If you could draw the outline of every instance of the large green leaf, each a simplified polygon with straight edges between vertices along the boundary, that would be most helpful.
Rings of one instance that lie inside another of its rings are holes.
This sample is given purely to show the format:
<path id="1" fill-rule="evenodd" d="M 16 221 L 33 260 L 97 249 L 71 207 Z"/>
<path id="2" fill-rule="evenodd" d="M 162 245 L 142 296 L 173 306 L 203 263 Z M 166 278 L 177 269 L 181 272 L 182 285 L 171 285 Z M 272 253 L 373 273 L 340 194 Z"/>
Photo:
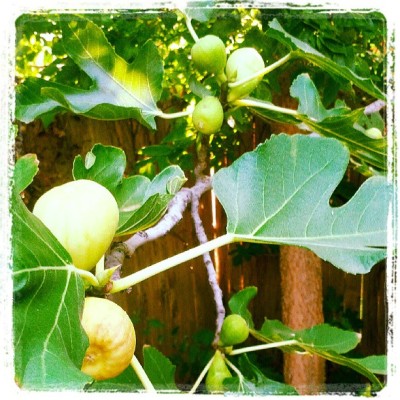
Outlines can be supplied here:
<path id="1" fill-rule="evenodd" d="M 291 49 L 293 57 L 300 57 L 305 59 L 320 67 L 325 71 L 332 74 L 337 75 L 348 80 L 358 87 L 376 98 L 384 100 L 386 96 L 380 89 L 375 86 L 370 78 L 360 77 L 347 67 L 338 64 L 333 61 L 309 45 L 286 32 L 276 19 L 273 19 L 269 24 L 270 30 L 268 31 L 268 35 L 276 39 Z"/>
<path id="2" fill-rule="evenodd" d="M 168 166 L 151 180 L 147 177 L 135 175 L 135 176 L 123 177 L 126 166 L 126 157 L 124 151 L 116 147 L 97 144 L 86 154 L 85 160 L 80 155 L 75 158 L 73 166 L 73 173 L 74 179 L 89 179 L 97 182 L 109 189 L 116 199 L 120 210 L 117 235 L 124 235 L 146 229 L 158 222 L 165 212 L 170 201 L 180 189 L 186 180 L 183 171 L 177 166 Z"/>
<path id="3" fill-rule="evenodd" d="M 378 262 L 386 257 L 388 215 L 392 192 L 391 186 L 385 178 L 376 176 L 368 179 L 359 189 L 350 201 L 340 207 L 332 208 L 329 204 L 332 193 L 342 179 L 348 165 L 349 157 L 347 149 L 337 140 L 299 135 L 290 136 L 281 134 L 258 146 L 254 151 L 244 154 L 231 165 L 218 171 L 213 179 L 213 187 L 228 217 L 227 231 L 238 241 L 297 245 L 311 250 L 323 259 L 349 273 L 366 273 Z"/>
<path id="4" fill-rule="evenodd" d="M 26 80 L 17 90 L 17 97 L 16 118 L 24 122 L 29 122 L 54 110 L 64 109 L 93 118 L 112 120 L 134 118 L 149 127 L 155 128 L 155 122 L 154 118 L 159 112 L 156 104 L 161 95 L 162 89 L 163 69 L 162 60 L 154 43 L 149 41 L 141 48 L 136 59 L 132 64 L 128 64 L 124 59 L 117 55 L 107 40 L 102 30 L 91 21 L 77 16 L 69 17 L 61 19 L 62 39 L 66 52 L 81 69 L 91 78 L 93 83 L 90 89 L 86 90 L 37 79 Z"/>
<path id="5" fill-rule="evenodd" d="M 15 376 L 19 385 L 25 388 L 39 390 L 82 389 L 91 379 L 79 370 L 88 344 L 87 337 L 81 326 L 80 321 L 84 297 L 84 284 L 80 277 L 75 273 L 70 256 L 46 227 L 32 214 L 27 210 L 18 193 L 14 190 L 11 203 L 12 223 L 13 270 L 14 290 L 13 315 Z M 22 181 L 18 179 L 15 186 L 21 188 Z"/>

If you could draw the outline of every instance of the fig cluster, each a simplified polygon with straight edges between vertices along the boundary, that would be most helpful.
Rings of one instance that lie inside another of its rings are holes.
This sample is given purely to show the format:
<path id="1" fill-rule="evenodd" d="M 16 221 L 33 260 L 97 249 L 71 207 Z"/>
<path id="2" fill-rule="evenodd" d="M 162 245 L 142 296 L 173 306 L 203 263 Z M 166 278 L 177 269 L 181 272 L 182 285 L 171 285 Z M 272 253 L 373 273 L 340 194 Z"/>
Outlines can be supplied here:
<path id="1" fill-rule="evenodd" d="M 262 71 L 265 67 L 263 59 L 256 49 L 248 47 L 240 48 L 234 51 L 227 57 L 226 47 L 222 40 L 218 37 L 214 35 L 206 35 L 198 40 L 193 46 L 191 50 L 191 56 L 193 64 L 199 71 L 211 73 L 215 75 L 218 83 L 225 86 L 227 89 L 226 99 L 229 103 L 249 95 L 257 86 L 262 79 Z M 201 133 L 207 135 L 218 133 L 223 123 L 224 117 L 224 111 L 219 98 L 211 96 L 205 96 L 195 107 L 192 116 L 193 123 L 196 130 Z"/>

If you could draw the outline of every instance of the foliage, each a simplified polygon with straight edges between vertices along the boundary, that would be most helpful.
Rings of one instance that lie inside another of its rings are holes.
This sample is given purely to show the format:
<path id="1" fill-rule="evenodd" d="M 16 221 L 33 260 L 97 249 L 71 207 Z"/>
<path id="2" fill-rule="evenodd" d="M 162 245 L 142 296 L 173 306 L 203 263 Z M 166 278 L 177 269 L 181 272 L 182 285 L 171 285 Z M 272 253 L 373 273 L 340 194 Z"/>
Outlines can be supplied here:
<path id="1" fill-rule="evenodd" d="M 126 155 L 120 148 L 96 144 L 84 157 L 77 156 L 72 167 L 73 179 L 91 179 L 106 187 L 116 199 L 119 209 L 119 223 L 116 238 L 159 227 L 194 168 L 194 152 L 207 142 L 211 166 L 216 169 L 211 186 L 227 215 L 227 234 L 121 279 L 112 275 L 117 267 L 106 269 L 99 263 L 94 273 L 78 270 L 72 263 L 71 257 L 54 236 L 25 206 L 20 194 L 33 180 L 38 171 L 38 162 L 34 154 L 21 157 L 15 165 L 11 206 L 13 252 L 15 360 L 16 381 L 22 388 L 48 390 L 62 388 L 92 391 L 117 391 L 179 392 L 175 364 L 152 346 L 143 347 L 143 367 L 133 358 L 130 365 L 118 378 L 96 383 L 81 371 L 82 360 L 89 343 L 80 321 L 85 294 L 90 291 L 102 294 L 129 289 L 134 284 L 223 245 L 239 242 L 277 245 L 288 244 L 307 248 L 348 273 L 366 273 L 387 255 L 387 218 L 393 194 L 391 185 L 386 178 L 387 137 L 372 139 L 363 132 L 372 127 L 384 131 L 383 119 L 378 112 L 366 117 L 364 108 L 375 100 L 384 100 L 384 39 L 373 28 L 386 29 L 382 17 L 374 13 L 373 21 L 351 13 L 345 16 L 355 22 L 352 33 L 345 30 L 347 19 L 325 14 L 316 19 L 303 10 L 303 19 L 293 19 L 293 12 L 258 9 L 217 9 L 208 2 L 200 7 L 196 3 L 184 10 L 131 10 L 109 14 L 22 16 L 18 21 L 16 119 L 25 124 L 39 118 L 48 125 L 58 113 L 66 112 L 104 120 L 134 119 L 152 131 L 157 128 L 158 119 L 171 120 L 171 132 L 159 143 L 141 149 L 142 159 L 137 166 L 137 174 L 126 176 Z M 246 319 L 255 348 L 224 346 L 215 342 L 212 356 L 207 360 L 194 351 L 188 359 L 202 363 L 203 369 L 190 392 L 202 392 L 200 385 L 218 353 L 221 363 L 234 375 L 218 383 L 229 392 L 248 394 L 297 394 L 297 389 L 268 377 L 247 353 L 279 348 L 286 352 L 313 354 L 355 371 L 369 380 L 374 391 L 383 386 L 377 376 L 386 374 L 386 357 L 382 355 L 356 359 L 349 355 L 361 340 L 356 332 L 325 324 L 302 330 L 292 330 L 279 321 L 266 319 L 261 327 L 256 327 L 248 305 L 257 293 L 257 287 L 247 287 L 229 299 L 230 312 Z M 252 47 L 267 66 L 238 78 L 199 70 L 191 63 L 189 55 L 194 42 L 208 33 L 219 37 L 229 53 L 239 48 Z M 254 118 L 294 126 L 304 134 L 288 135 L 284 133 L 273 135 L 245 154 L 239 154 L 239 136 L 248 131 Z M 221 128 L 212 130 L 206 139 L 196 130 L 190 117 L 195 105 L 208 96 L 218 98 L 224 114 Z M 368 179 L 348 196 L 344 205 L 331 207 L 333 193 L 343 181 L 349 162 Z M 297 103 L 297 109 L 273 103 L 284 86 L 280 75 L 290 76 L 287 96 Z M 355 45 L 346 50 L 339 45 L 343 39 Z M 362 55 L 374 53 L 374 61 L 362 60 Z M 363 93 L 362 101 L 355 102 L 356 94 Z M 149 176 L 140 173 L 151 165 Z M 39 54 L 45 66 L 37 67 Z"/>

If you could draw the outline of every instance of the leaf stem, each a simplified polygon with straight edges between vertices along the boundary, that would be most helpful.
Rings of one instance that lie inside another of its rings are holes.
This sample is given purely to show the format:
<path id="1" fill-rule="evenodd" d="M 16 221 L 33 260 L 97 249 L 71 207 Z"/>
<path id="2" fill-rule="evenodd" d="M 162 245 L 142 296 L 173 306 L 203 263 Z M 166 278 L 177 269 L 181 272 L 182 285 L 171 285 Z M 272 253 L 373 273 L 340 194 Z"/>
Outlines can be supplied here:
<path id="1" fill-rule="evenodd" d="M 157 116 L 164 119 L 172 119 L 190 116 L 192 114 L 193 110 L 191 108 L 190 110 L 180 111 L 182 112 L 170 113 L 164 113 L 164 112 L 160 110 L 154 115 Z"/>
<path id="2" fill-rule="evenodd" d="M 226 245 L 235 241 L 235 236 L 231 234 L 226 234 L 208 242 L 159 262 L 123 278 L 116 281 L 112 281 L 113 285 L 109 292 L 110 293 L 114 293 L 119 292 L 162 272 L 206 253 L 224 245 Z"/>
<path id="3" fill-rule="evenodd" d="M 179 10 L 184 17 L 186 25 L 186 26 L 194 41 L 196 42 L 200 39 L 199 38 L 193 27 L 191 18 L 187 15 L 185 11 L 180 9 L 181 10 Z"/>
<path id="4" fill-rule="evenodd" d="M 228 85 L 231 89 L 235 87 L 240 86 L 252 80 L 263 76 L 271 72 L 288 61 L 292 58 L 292 53 L 288 53 L 288 54 L 279 60 L 274 63 L 247 77 L 241 80 L 229 83 Z"/>
<path id="5" fill-rule="evenodd" d="M 271 103 L 269 103 L 255 99 L 247 98 L 242 98 L 244 99 L 239 99 L 235 101 L 234 100 L 234 105 L 239 106 L 243 106 L 261 108 L 290 115 L 297 116 L 299 115 L 297 111 L 295 110 L 290 109 L 277 106 Z"/>
<path id="6" fill-rule="evenodd" d="M 230 368 L 236 373 L 239 379 L 239 391 L 243 391 L 244 389 L 243 385 L 244 379 L 244 377 L 240 370 L 226 357 L 225 356 L 225 361 Z"/>
<path id="7" fill-rule="evenodd" d="M 273 348 L 281 347 L 285 346 L 289 346 L 298 344 L 297 340 L 291 339 L 293 340 L 289 340 L 272 343 L 258 345 L 246 347 L 238 349 L 233 350 L 227 354 L 231 356 L 242 354 L 249 352 L 257 351 L 262 350 Z"/>
<path id="8" fill-rule="evenodd" d="M 136 374 L 143 385 L 147 393 L 157 394 L 157 392 L 147 375 L 136 356 L 134 355 L 130 363 Z"/>
<path id="9" fill-rule="evenodd" d="M 210 368 L 215 356 L 215 352 L 213 356 L 203 369 L 199 376 L 198 377 L 190 391 L 189 390 L 188 394 L 194 394 L 200 384 Z"/>

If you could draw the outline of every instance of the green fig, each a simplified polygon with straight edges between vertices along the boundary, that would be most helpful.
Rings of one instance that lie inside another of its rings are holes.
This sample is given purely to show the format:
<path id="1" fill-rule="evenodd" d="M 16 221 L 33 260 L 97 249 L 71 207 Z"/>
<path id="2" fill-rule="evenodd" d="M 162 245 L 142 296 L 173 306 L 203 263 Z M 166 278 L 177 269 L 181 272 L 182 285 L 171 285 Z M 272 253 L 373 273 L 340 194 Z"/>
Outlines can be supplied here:
<path id="1" fill-rule="evenodd" d="M 204 134 L 209 135 L 216 133 L 219 131 L 222 125 L 224 116 L 223 108 L 218 98 L 211 96 L 206 96 L 196 105 L 192 114 L 192 119 L 194 127 L 200 132 Z"/>
<path id="2" fill-rule="evenodd" d="M 247 323 L 244 318 L 237 314 L 231 314 L 224 319 L 221 329 L 220 336 L 220 342 L 222 346 L 230 346 L 244 342 L 248 338 L 249 334 L 249 328 Z"/>
<path id="3" fill-rule="evenodd" d="M 226 75 L 229 82 L 237 82 L 247 78 L 257 73 L 265 67 L 264 61 L 260 54 L 253 48 L 246 47 L 235 50 L 228 58 L 226 66 Z M 248 95 L 253 91 L 262 79 L 261 75 L 241 85 L 231 88 L 228 92 L 227 101 L 231 102 Z"/>
<path id="4" fill-rule="evenodd" d="M 224 393 L 224 387 L 223 383 L 224 379 L 232 376 L 226 364 L 224 357 L 218 349 L 215 354 L 211 365 L 209 370 L 208 370 L 205 383 L 207 391 L 211 393 Z"/>
<path id="5" fill-rule="evenodd" d="M 224 43 L 220 38 L 214 35 L 208 35 L 199 39 L 193 46 L 191 50 L 191 54 L 192 60 L 195 65 L 199 70 L 203 71 L 204 70 L 216 74 L 220 74 L 224 70 L 226 63 L 227 57 Z"/>

